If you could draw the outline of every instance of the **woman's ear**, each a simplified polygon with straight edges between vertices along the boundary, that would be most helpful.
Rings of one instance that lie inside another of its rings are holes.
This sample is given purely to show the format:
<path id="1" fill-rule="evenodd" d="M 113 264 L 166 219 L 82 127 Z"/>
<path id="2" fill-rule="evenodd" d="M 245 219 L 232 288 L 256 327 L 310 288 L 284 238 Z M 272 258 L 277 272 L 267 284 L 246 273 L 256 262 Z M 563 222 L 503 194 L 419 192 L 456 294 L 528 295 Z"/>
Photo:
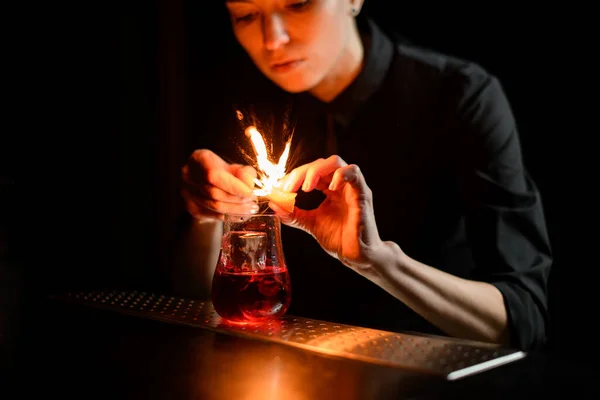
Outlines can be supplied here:
<path id="1" fill-rule="evenodd" d="M 354 17 L 358 16 L 361 10 L 364 0 L 349 0 L 350 10 L 351 15 Z"/>

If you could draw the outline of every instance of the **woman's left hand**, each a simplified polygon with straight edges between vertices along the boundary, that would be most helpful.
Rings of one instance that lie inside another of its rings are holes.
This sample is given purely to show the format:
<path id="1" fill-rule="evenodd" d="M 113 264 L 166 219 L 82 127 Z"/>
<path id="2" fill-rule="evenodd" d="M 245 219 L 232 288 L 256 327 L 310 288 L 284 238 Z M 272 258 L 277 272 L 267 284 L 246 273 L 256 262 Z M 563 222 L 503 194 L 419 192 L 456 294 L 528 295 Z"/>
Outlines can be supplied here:
<path id="1" fill-rule="evenodd" d="M 349 165 L 337 155 L 325 159 L 320 159 L 293 169 L 282 181 L 284 191 L 296 192 L 302 187 L 303 192 L 309 192 L 315 189 L 322 191 L 327 197 L 316 210 L 303 210 L 296 207 L 292 213 L 288 213 L 271 202 L 270 207 L 281 217 L 284 224 L 304 230 L 314 237 L 325 251 L 359 273 L 362 268 L 369 267 L 385 247 L 379 236 L 374 215 L 372 191 L 368 186 L 362 173 L 357 165 Z"/>

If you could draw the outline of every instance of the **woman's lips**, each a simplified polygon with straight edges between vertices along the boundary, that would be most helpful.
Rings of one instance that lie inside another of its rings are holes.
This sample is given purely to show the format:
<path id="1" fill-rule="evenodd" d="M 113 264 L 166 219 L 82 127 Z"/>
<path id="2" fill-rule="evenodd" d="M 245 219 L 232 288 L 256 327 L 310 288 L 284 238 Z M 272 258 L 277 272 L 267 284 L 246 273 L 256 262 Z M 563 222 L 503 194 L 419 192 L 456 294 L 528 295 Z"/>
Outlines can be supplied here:
<path id="1" fill-rule="evenodd" d="M 303 59 L 294 59 L 296 60 L 292 60 L 281 62 L 271 64 L 271 68 L 273 72 L 280 73 L 286 73 L 291 71 L 299 67 L 304 61 Z"/>

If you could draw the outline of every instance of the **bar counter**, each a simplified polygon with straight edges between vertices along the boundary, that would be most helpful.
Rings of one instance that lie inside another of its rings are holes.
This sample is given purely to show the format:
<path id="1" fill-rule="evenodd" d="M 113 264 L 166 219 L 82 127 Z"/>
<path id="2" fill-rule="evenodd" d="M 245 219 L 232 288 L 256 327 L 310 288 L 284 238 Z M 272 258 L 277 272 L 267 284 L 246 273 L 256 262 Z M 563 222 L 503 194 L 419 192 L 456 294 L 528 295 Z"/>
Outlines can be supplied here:
<path id="1" fill-rule="evenodd" d="M 536 352 L 523 352 L 482 343 L 408 332 L 389 332 L 286 315 L 282 320 L 259 324 L 233 325 L 222 321 L 208 302 L 137 291 L 62 292 L 39 303 L 34 323 L 30 322 L 20 345 L 18 372 L 10 381 L 18 398 L 38 397 L 41 390 L 45 396 L 56 395 L 62 398 L 191 399 L 443 399 L 537 398 L 543 396 L 578 398 L 599 398 L 595 384 L 600 378 L 598 370 Z"/>

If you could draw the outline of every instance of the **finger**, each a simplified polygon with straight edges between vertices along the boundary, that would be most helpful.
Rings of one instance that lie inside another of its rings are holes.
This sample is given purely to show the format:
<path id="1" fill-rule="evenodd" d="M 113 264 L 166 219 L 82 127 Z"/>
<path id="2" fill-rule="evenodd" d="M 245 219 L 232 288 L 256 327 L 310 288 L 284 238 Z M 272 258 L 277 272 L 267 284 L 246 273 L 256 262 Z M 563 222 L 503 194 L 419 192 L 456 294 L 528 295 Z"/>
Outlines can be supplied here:
<path id="1" fill-rule="evenodd" d="M 241 198 L 251 199 L 253 196 L 253 189 L 238 178 L 226 170 L 210 170 L 207 175 L 207 182 L 212 185 L 225 191 L 226 192 Z"/>
<path id="2" fill-rule="evenodd" d="M 329 181 L 324 180 L 323 178 L 331 178 L 333 173 L 339 168 L 346 166 L 348 164 L 340 157 L 335 155 L 323 160 L 316 162 L 307 170 L 304 182 L 302 186 L 302 191 L 309 192 L 316 188 L 322 178 L 323 180 L 323 184 L 329 184 Z"/>
<path id="3" fill-rule="evenodd" d="M 240 197 L 252 197 L 252 187 L 245 184 L 242 180 L 235 176 L 230 171 L 230 165 L 214 153 L 208 150 L 196 150 L 190 157 L 187 168 L 187 173 L 191 181 L 197 184 L 201 182 L 206 182 L 213 186 L 223 190 L 228 193 Z"/>
<path id="4" fill-rule="evenodd" d="M 204 179 L 207 171 L 211 169 L 226 169 L 229 165 L 220 157 L 210 150 L 204 149 L 193 151 L 189 158 L 186 167 L 189 168 L 189 176 L 195 181 L 202 179 Z"/>
<path id="5" fill-rule="evenodd" d="M 219 220 L 223 220 L 223 215 L 219 213 L 204 208 L 198 205 L 193 199 L 192 195 L 188 191 L 184 189 L 181 193 L 185 201 L 187 210 L 193 218 L 199 221 Z"/>
<path id="6" fill-rule="evenodd" d="M 257 174 L 256 170 L 252 167 L 248 165 L 232 164 L 229 168 L 231 173 L 235 176 L 241 180 L 250 188 L 254 188 L 255 184 L 255 179 L 257 178 Z"/>
<path id="7" fill-rule="evenodd" d="M 247 204 L 256 202 L 257 198 L 255 195 L 247 198 L 243 198 L 229 194 L 223 190 L 211 185 L 205 185 L 201 187 L 191 184 L 185 184 L 184 188 L 190 192 L 194 197 L 198 197 L 220 202 L 234 204 Z"/>
<path id="8" fill-rule="evenodd" d="M 231 203 L 219 201 L 209 198 L 193 195 L 187 190 L 183 189 L 182 194 L 186 200 L 193 203 L 197 208 L 189 212 L 202 213 L 208 210 L 210 215 L 212 213 L 223 214 L 255 214 L 259 209 L 259 205 L 253 202 L 239 203 Z"/>
<path id="9" fill-rule="evenodd" d="M 334 173 L 332 173 L 324 177 L 319 179 L 319 181 L 315 187 L 318 190 L 323 192 L 328 190 L 329 186 L 329 184 L 331 181 L 333 177 Z"/>
<path id="10" fill-rule="evenodd" d="M 284 179 L 283 187 L 285 191 L 292 192 L 297 192 L 302 186 L 302 190 L 306 192 L 313 190 L 318 185 L 321 180 L 325 180 L 325 185 L 329 185 L 329 181 L 323 179 L 340 167 L 347 165 L 345 161 L 338 156 L 334 155 L 326 159 L 319 159 L 296 168 L 289 173 Z"/>
<path id="11" fill-rule="evenodd" d="M 355 189 L 359 195 L 368 200 L 372 199 L 372 193 L 365 180 L 364 176 L 357 165 L 353 164 L 341 168 L 335 171 L 328 190 L 335 191 L 342 189 L 346 184 L 350 184 Z"/>
<path id="12" fill-rule="evenodd" d="M 182 172 L 183 186 L 190 194 L 194 196 L 212 199 L 218 201 L 232 203 L 243 203 L 256 201 L 256 197 L 255 195 L 245 198 L 233 195 L 215 186 L 209 184 L 203 185 L 197 185 L 193 182 L 191 180 L 185 168 Z"/>
<path id="13" fill-rule="evenodd" d="M 302 190 L 305 192 L 310 192 L 318 185 L 320 178 L 318 174 L 319 168 L 322 164 L 326 162 L 325 158 L 320 160 L 315 161 L 306 171 L 302 185 Z"/>
<path id="14" fill-rule="evenodd" d="M 310 167 L 312 163 L 309 163 L 296 168 L 284 177 L 281 182 L 284 191 L 291 192 L 296 192 L 299 190 L 303 183 L 306 172 Z"/>
<path id="15" fill-rule="evenodd" d="M 222 202 L 204 198 L 195 198 L 196 203 L 205 208 L 212 211 L 222 214 L 254 214 L 258 212 L 259 208 L 258 204 L 254 203 L 247 203 L 239 204 Z"/>
<path id="16" fill-rule="evenodd" d="M 280 217 L 282 223 L 291 227 L 303 230 L 310 233 L 310 230 L 314 223 L 314 211 L 308 211 L 300 209 L 295 207 L 293 212 L 289 212 L 280 207 L 276 204 L 272 202 L 267 203 L 271 209 Z"/>
<path id="17" fill-rule="evenodd" d="M 190 200 L 186 200 L 186 206 L 188 211 L 192 217 L 198 221 L 203 222 L 214 220 L 223 220 L 224 218 L 223 214 L 217 213 L 211 210 L 203 209 Z"/>

